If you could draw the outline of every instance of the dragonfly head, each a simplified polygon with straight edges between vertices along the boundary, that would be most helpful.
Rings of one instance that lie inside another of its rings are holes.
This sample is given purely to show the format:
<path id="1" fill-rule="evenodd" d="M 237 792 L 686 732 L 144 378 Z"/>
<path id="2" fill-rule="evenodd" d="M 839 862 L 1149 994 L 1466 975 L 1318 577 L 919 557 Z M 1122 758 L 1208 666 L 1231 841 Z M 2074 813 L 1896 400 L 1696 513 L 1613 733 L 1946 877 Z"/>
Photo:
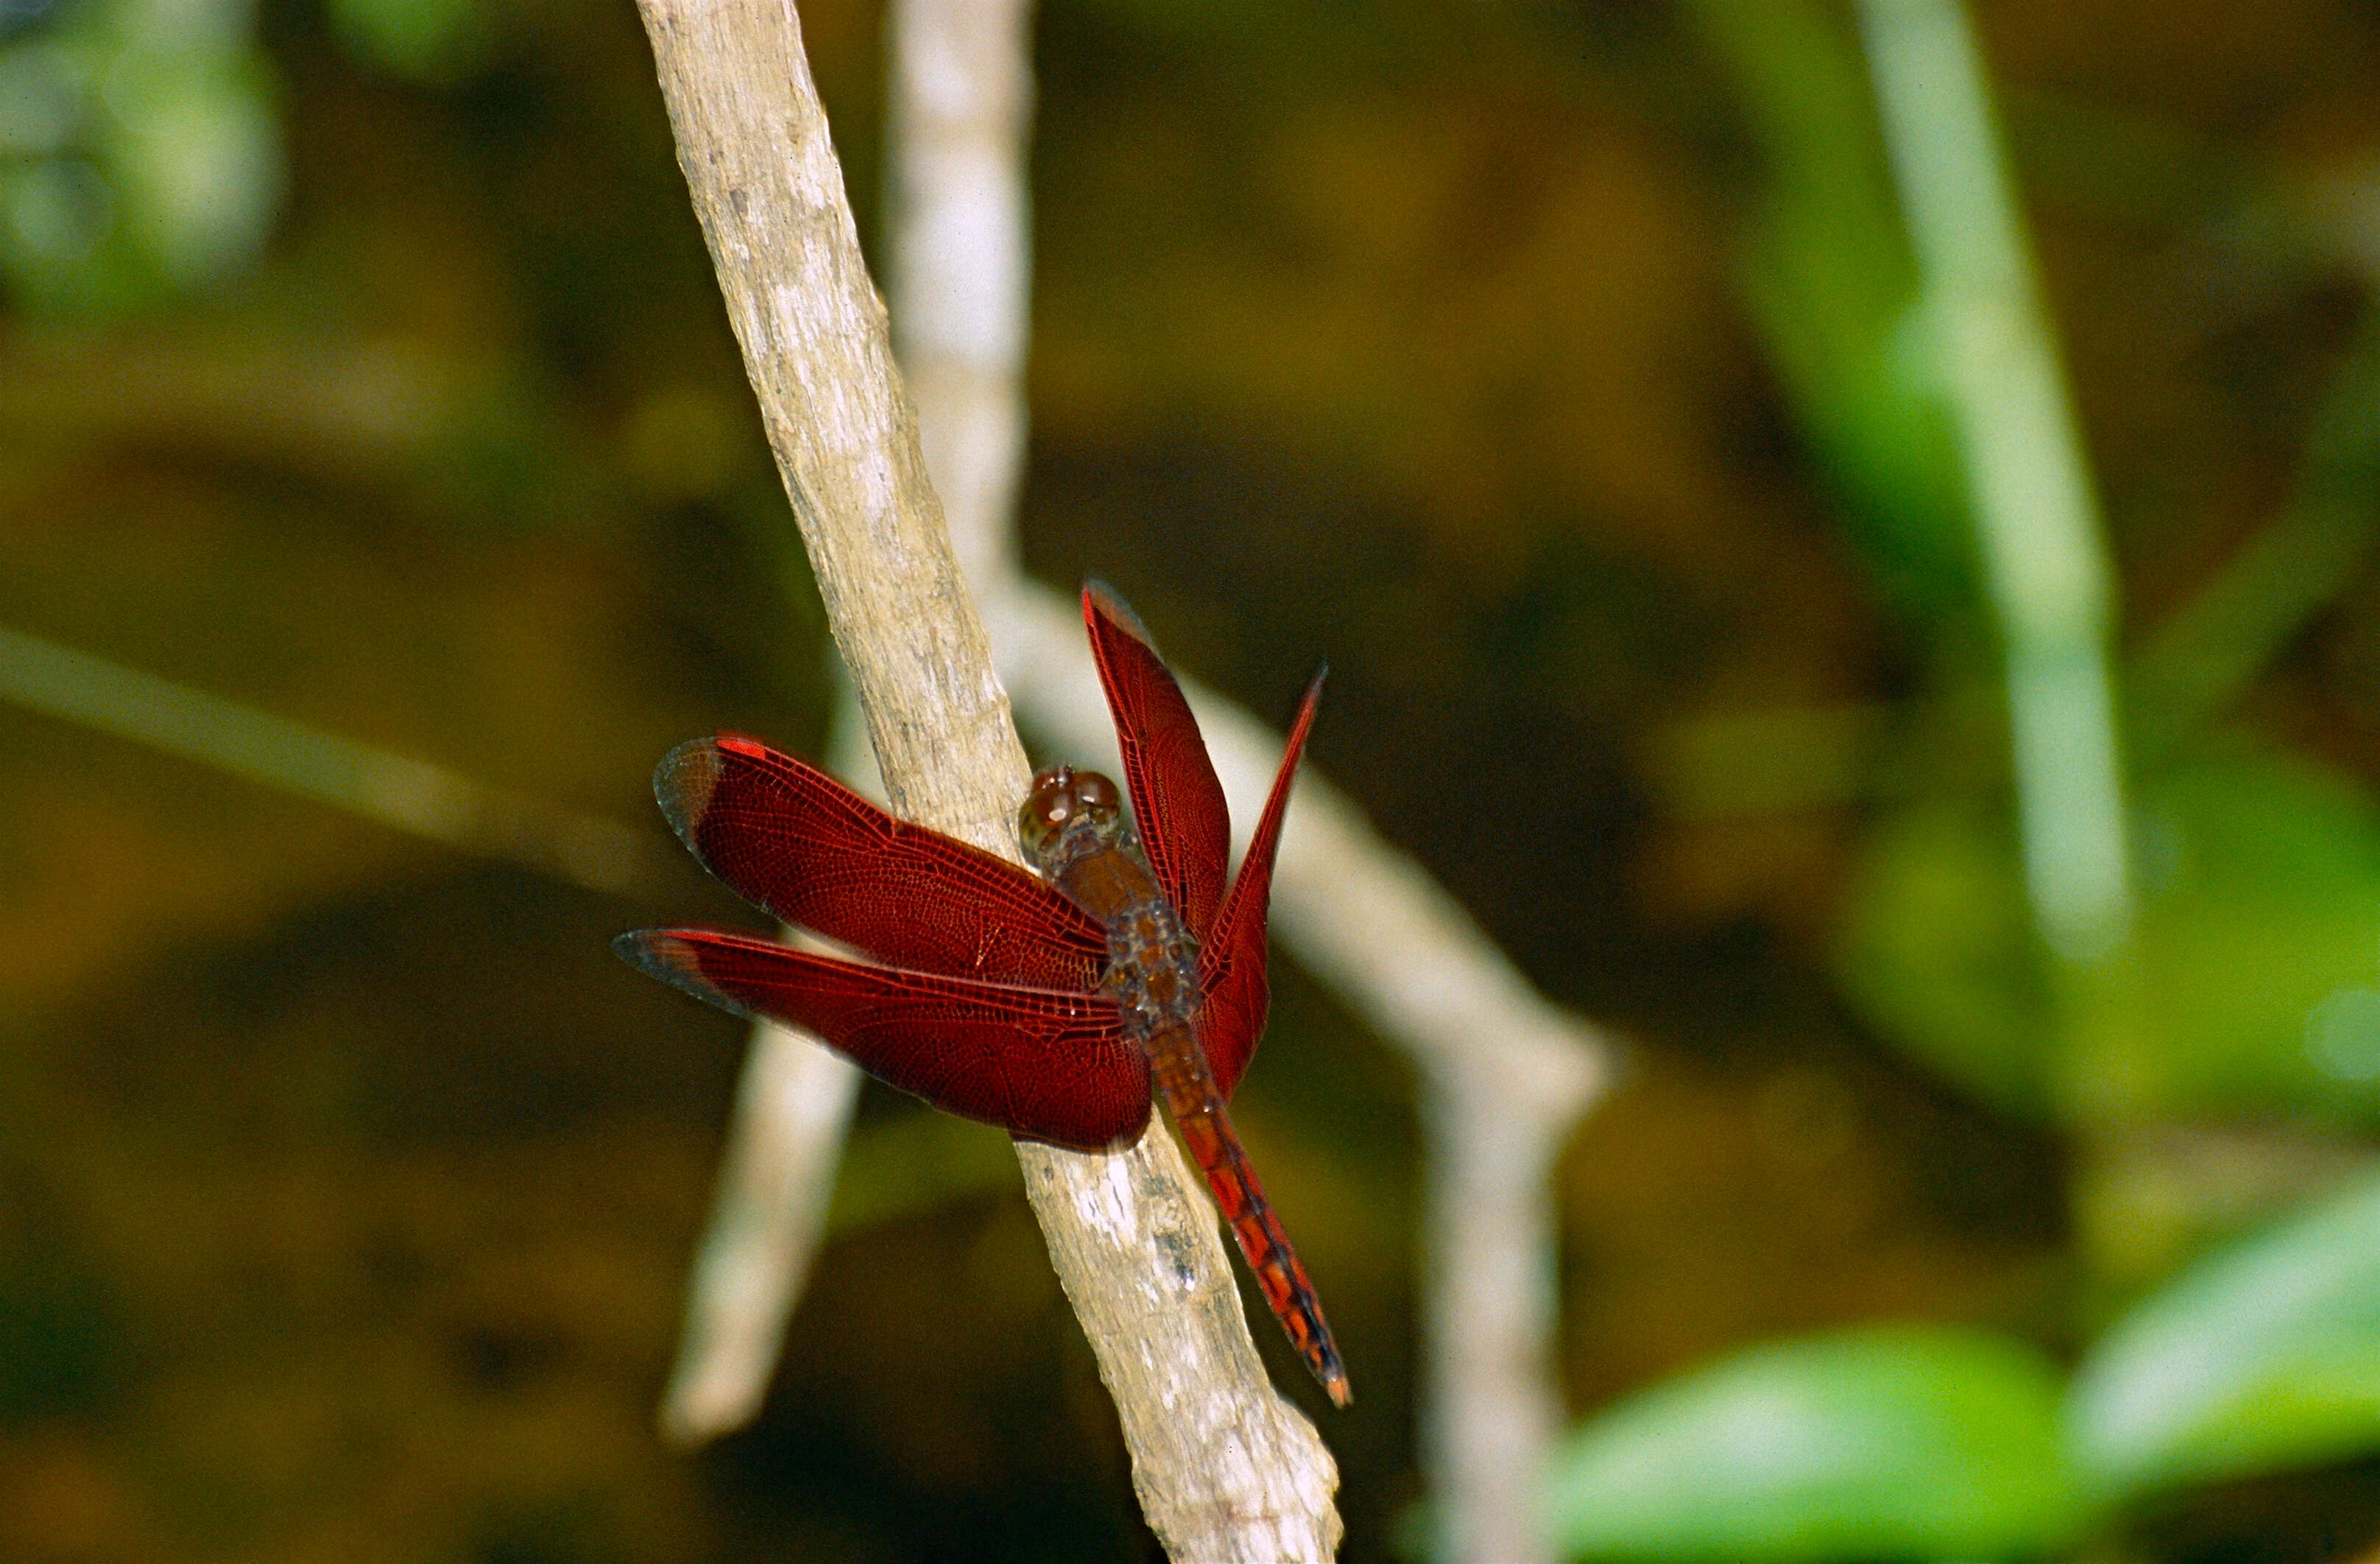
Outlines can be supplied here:
<path id="1" fill-rule="evenodd" d="M 1047 875 L 1094 849 L 1114 845 L 1123 832 L 1122 800 L 1115 784 L 1099 773 L 1060 765 L 1039 773 L 1019 814 L 1019 836 L 1027 858 Z"/>

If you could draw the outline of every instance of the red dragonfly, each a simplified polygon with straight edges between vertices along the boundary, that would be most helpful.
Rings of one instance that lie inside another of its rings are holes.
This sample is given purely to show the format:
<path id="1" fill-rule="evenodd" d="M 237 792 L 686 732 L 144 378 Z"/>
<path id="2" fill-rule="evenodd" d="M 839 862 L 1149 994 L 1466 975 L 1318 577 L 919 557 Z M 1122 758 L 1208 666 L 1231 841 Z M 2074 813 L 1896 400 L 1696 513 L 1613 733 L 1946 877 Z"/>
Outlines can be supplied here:
<path id="1" fill-rule="evenodd" d="M 679 837 L 715 876 L 779 919 L 874 958 L 877 965 L 800 952 L 767 939 L 698 929 L 623 935 L 614 948 L 638 968 L 719 1007 L 808 1029 L 868 1072 L 946 1111 L 1076 1151 L 1113 1150 L 1137 1141 L 1160 1095 L 1213 1191 L 1257 1283 L 1299 1353 L 1336 1405 L 1349 1404 L 1351 1388 L 1318 1299 L 1235 1135 L 1225 1106 L 1252 1056 L 1268 1012 L 1267 917 L 1273 858 L 1288 793 L 1321 693 L 1320 673 L 1306 690 L 1246 857 L 1226 893 L 1229 824 L 1224 796 L 1188 703 L 1130 607 L 1098 581 L 1082 594 L 1091 645 L 1116 727 L 1138 835 L 1107 776 L 1062 765 L 1038 773 L 1020 813 L 1020 840 L 1041 877 L 970 845 L 893 817 L 816 768 L 738 735 L 693 741 L 673 751 L 657 768 L 656 797 Z"/>

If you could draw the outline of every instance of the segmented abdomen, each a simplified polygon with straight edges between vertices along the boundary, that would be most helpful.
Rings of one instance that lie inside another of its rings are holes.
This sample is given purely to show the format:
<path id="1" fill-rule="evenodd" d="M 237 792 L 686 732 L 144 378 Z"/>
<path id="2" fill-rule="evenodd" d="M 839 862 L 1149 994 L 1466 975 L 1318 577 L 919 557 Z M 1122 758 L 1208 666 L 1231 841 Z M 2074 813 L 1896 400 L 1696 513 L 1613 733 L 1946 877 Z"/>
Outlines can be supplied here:
<path id="1" fill-rule="evenodd" d="M 1104 888 L 1132 887 L 1105 907 L 1111 959 L 1101 985 L 1117 1001 L 1128 1034 L 1140 1044 L 1150 1063 L 1152 1081 L 1205 1177 L 1266 1300 L 1302 1357 L 1337 1406 L 1350 1403 L 1351 1388 L 1318 1300 L 1235 1134 L 1195 1028 L 1200 1002 L 1197 946 L 1144 871 L 1123 855 L 1087 867 L 1101 869 Z M 1062 880 L 1089 910 L 1097 906 Z"/>
<path id="2" fill-rule="evenodd" d="M 1151 1061 L 1153 1081 L 1192 1155 L 1201 1168 L 1256 1280 L 1293 1343 L 1336 1405 L 1346 1406 L 1352 1399 L 1347 1378 L 1318 1298 L 1245 1155 L 1191 1028 L 1169 1026 L 1143 1042 Z"/>

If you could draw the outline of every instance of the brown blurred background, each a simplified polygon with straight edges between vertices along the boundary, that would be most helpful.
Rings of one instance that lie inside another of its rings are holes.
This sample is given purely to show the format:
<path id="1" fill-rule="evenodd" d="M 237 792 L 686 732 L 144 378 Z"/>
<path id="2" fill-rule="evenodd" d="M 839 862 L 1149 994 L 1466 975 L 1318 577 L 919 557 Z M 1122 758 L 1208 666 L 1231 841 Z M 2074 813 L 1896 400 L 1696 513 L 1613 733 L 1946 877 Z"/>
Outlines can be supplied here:
<path id="1" fill-rule="evenodd" d="M 8 0 L 0 6 L 0 210 L 11 289 L 0 335 L 0 625 L 645 834 L 654 864 L 622 895 L 431 842 L 77 723 L 0 703 L 0 1559 L 577 1561 L 1142 1558 L 1113 1419 L 1013 1182 L 905 1200 L 850 1188 L 759 1425 L 698 1457 L 665 1449 L 652 1428 L 742 1034 L 611 959 L 618 929 L 754 917 L 668 855 L 646 780 L 671 742 L 733 727 L 815 755 L 830 705 L 822 628 L 689 210 L 633 9 L 580 0 Z M 1626 1035 L 1627 1072 L 1561 1166 L 1563 1381 L 1572 1413 L 1745 1342 L 1876 1317 L 1987 1324 L 2070 1355 L 2117 1304 L 2203 1242 L 2360 1166 L 2380 1106 L 2367 1079 L 2237 1065 L 2270 1041 L 2212 1044 L 2105 1111 L 2000 1063 L 2044 1026 L 2014 872 L 1989 617 L 1956 519 L 1828 400 L 1824 312 L 1906 287 L 1907 255 L 1870 228 L 1794 250 L 1792 158 L 1852 210 L 1826 147 L 1890 196 L 1874 131 L 1828 130 L 1827 70 L 1859 66 L 1848 14 L 1811 6 L 1817 39 L 1764 36 L 1756 5 L 1047 2 L 1038 16 L 1031 458 L 1020 526 L 1034 574 L 1115 581 L 1180 666 L 1277 718 L 1325 656 L 1334 674 L 1313 758 L 1469 907 L 1547 994 Z M 2345 0 L 1985 1 L 1975 7 L 2107 514 L 2129 657 L 2301 492 L 2312 443 L 2374 409 L 2348 396 L 2380 228 L 2380 9 Z M 1388 1558 L 1413 1500 L 1417 1129 L 1407 1068 L 1286 961 L 1242 1128 L 1329 1301 L 1364 1399 L 1322 1424 L 1342 1465 L 1349 1559 Z M 2338 824 L 2346 933 L 2241 888 L 2216 910 L 2290 951 L 2380 971 L 2366 851 L 2380 778 L 2380 597 L 2352 550 L 2208 723 L 2156 762 L 2219 817 L 2295 776 Z M 2111 1558 L 2314 1559 L 2380 1533 L 2380 1466 L 2353 1462 L 2201 1490 L 2119 1523 Z M 865 0 L 812 0 L 801 13 L 865 231 L 875 243 L 882 16 Z M 1957 951 L 1876 951 L 1933 906 Z M 861 1140 L 918 1110 L 871 1088 Z M 1318 1406 L 1291 1357 L 1260 1327 L 1278 1384 Z"/>

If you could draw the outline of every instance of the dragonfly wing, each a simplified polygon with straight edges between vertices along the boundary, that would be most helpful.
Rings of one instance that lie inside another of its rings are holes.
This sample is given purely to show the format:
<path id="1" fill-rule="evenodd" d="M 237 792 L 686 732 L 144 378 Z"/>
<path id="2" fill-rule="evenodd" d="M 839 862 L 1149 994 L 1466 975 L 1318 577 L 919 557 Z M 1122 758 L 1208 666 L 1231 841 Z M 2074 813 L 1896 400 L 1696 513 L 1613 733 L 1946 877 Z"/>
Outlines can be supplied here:
<path id="1" fill-rule="evenodd" d="M 655 774 L 655 795 L 674 828 L 705 866 L 739 894 L 782 919 L 899 967 L 1013 984 L 1065 989 L 1092 988 L 1108 955 L 1103 928 L 1050 885 L 1015 864 L 926 827 L 898 820 L 816 767 L 741 736 L 724 735 L 683 744 L 665 756 Z"/>
<path id="2" fill-rule="evenodd" d="M 1159 882 L 1195 938 L 1205 939 L 1223 894 L 1228 865 L 1229 823 L 1226 800 L 1196 721 L 1180 688 L 1133 611 L 1113 590 L 1094 580 L 1084 586 L 1085 617 L 1100 678 L 1111 712 L 1142 845 Z"/>
<path id="3" fill-rule="evenodd" d="M 638 968 L 724 1009 L 791 1023 L 810 1031 L 870 1074 L 945 1111 L 1077 1151 L 1102 1150 L 1135 1140 L 1146 1124 L 1152 1098 L 1146 1056 L 1124 1034 L 1118 1008 L 1105 996 L 876 967 L 802 952 L 765 940 L 700 929 L 624 934 L 613 948 Z"/>
<path id="4" fill-rule="evenodd" d="M 1286 750 L 1238 875 L 1209 937 L 1200 950 L 1200 974 L 1203 1001 L 1197 1022 L 1202 1045 L 1219 1089 L 1228 1099 L 1243 1075 L 1263 1030 L 1269 1000 L 1267 971 L 1269 886 L 1281 826 L 1293 779 L 1318 707 L 1325 673 L 1318 672 L 1307 690 L 1288 739 Z"/>

